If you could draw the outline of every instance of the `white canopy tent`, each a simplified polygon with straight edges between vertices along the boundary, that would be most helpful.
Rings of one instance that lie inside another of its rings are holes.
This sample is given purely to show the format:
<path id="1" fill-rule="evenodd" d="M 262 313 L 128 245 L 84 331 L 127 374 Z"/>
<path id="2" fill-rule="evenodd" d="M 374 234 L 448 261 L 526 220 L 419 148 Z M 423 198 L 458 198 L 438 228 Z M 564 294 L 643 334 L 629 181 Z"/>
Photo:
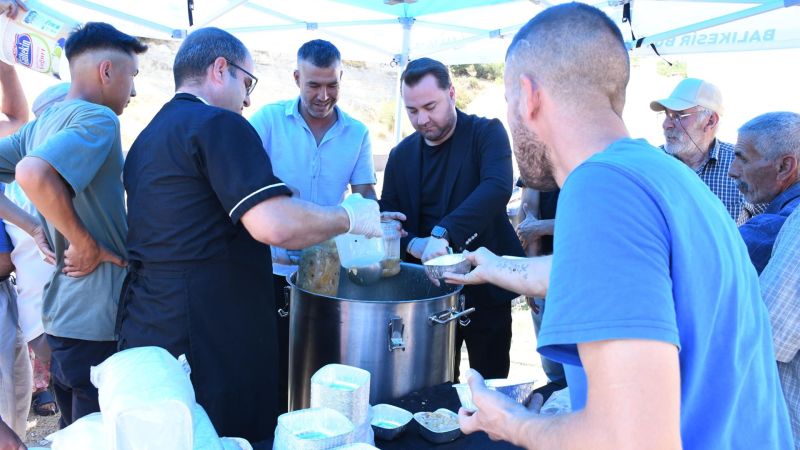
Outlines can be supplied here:
<path id="1" fill-rule="evenodd" d="M 562 1 L 531 0 L 180 0 L 46 0 L 47 5 L 81 21 L 106 21 L 131 34 L 159 39 L 180 39 L 200 27 L 215 26 L 228 30 L 240 38 L 251 48 L 292 54 L 304 41 L 316 38 L 330 39 L 339 47 L 346 60 L 389 62 L 397 66 L 398 76 L 410 58 L 430 56 L 448 64 L 502 62 L 510 39 L 523 24 L 543 8 Z M 660 55 L 793 48 L 800 48 L 800 15 L 799 0 L 611 0 L 593 4 L 615 18 L 626 36 L 631 36 L 628 45 L 634 55 L 654 54 L 654 48 Z M 397 102 L 395 133 L 399 141 L 400 102 Z"/>

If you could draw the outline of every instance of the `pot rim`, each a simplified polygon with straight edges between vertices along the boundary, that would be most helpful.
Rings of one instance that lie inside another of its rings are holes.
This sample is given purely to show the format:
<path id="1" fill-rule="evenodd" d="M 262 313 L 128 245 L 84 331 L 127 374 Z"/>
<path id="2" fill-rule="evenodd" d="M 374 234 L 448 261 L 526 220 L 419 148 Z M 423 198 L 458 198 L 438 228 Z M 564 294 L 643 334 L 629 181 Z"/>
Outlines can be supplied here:
<path id="1" fill-rule="evenodd" d="M 451 296 L 460 294 L 464 286 L 458 285 L 454 291 L 448 294 L 425 298 L 402 300 L 370 300 L 343 298 L 335 296 L 331 296 L 313 292 L 303 289 L 297 286 L 291 278 L 298 273 L 296 269 L 295 271 L 285 277 L 288 284 L 292 289 L 296 289 L 301 292 L 318 297 L 330 300 L 334 300 L 350 302 L 389 304 L 397 304 L 430 302 L 443 299 Z M 411 264 L 412 263 L 401 262 L 401 265 L 422 267 L 421 265 Z"/>

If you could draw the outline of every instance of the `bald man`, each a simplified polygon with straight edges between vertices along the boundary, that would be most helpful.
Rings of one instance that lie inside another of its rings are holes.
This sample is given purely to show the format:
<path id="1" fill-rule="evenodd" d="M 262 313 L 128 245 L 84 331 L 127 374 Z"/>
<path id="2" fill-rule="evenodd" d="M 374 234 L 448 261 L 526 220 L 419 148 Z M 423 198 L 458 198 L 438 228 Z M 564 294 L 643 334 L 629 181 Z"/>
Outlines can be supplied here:
<path id="1" fill-rule="evenodd" d="M 89 381 L 89 367 L 100 363 L 116 351 L 115 326 L 118 299 L 126 271 L 124 265 L 126 226 L 123 190 L 121 176 L 123 161 L 118 118 L 135 92 L 133 80 L 138 72 L 138 56 L 148 48 L 137 39 L 103 23 L 89 23 L 69 36 L 65 46 L 72 82 L 65 100 L 51 107 L 38 118 L 0 142 L 0 181 L 9 182 L 16 180 L 44 220 L 44 233 L 31 232 L 44 255 L 55 261 L 55 271 L 43 295 L 43 324 L 52 353 L 51 365 L 53 387 L 60 411 L 62 427 L 88 414 L 98 411 L 97 391 Z M 4 195 L 0 197 L 0 215 L 24 230 L 35 230 L 36 220 L 13 204 Z"/>
<path id="2" fill-rule="evenodd" d="M 539 189 L 561 188 L 553 256 L 511 261 L 482 250 L 468 256 L 477 267 L 467 276 L 452 276 L 450 281 L 493 283 L 526 295 L 547 295 L 548 310 L 539 333 L 539 353 L 565 365 L 573 413 L 546 418 L 485 387 L 479 373 L 469 379 L 477 412 L 460 411 L 461 429 L 466 432 L 485 430 L 492 436 L 528 448 L 654 449 L 791 448 L 792 436 L 775 366 L 768 315 L 745 247 L 725 207 L 688 166 L 640 140 L 631 139 L 621 118 L 630 68 L 626 47 L 617 25 L 600 10 L 579 2 L 547 8 L 519 30 L 506 55 L 505 82 L 509 121 L 521 173 L 526 185 Z"/>

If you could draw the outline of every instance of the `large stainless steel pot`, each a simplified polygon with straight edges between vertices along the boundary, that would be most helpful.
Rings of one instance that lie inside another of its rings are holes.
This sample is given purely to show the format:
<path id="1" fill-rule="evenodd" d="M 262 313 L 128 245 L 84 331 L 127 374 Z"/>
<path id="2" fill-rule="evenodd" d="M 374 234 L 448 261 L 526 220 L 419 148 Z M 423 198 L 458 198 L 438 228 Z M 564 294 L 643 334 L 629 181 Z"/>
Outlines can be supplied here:
<path id="1" fill-rule="evenodd" d="M 310 378 L 319 368 L 331 363 L 341 363 L 365 369 L 371 373 L 370 401 L 374 404 L 400 397 L 412 391 L 451 380 L 453 376 L 455 329 L 456 323 L 469 324 L 466 315 L 472 311 L 463 311 L 463 301 L 459 296 L 461 287 L 446 285 L 437 288 L 427 279 L 422 266 L 403 263 L 399 274 L 368 287 L 359 286 L 350 282 L 343 271 L 337 296 L 333 297 L 312 293 L 299 288 L 295 284 L 296 274 L 288 278 L 291 292 L 290 303 L 289 376 L 289 409 L 294 410 L 309 407 Z"/>

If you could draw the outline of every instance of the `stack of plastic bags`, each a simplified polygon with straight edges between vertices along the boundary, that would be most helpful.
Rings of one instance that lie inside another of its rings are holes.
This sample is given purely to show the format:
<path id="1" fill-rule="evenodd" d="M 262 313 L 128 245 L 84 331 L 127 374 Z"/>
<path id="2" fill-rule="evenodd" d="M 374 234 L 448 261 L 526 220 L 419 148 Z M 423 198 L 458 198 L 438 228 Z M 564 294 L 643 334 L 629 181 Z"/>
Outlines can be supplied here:
<path id="1" fill-rule="evenodd" d="M 180 362 L 160 347 L 143 347 L 123 351 L 112 356 L 98 366 L 91 368 L 91 381 L 98 389 L 101 412 L 84 417 L 47 438 L 52 441 L 52 450 L 154 450 L 159 449 L 182 450 L 253 450 L 245 440 L 233 438 L 219 438 L 204 409 L 196 403 L 194 391 L 189 378 L 190 369 L 182 355 Z"/>

